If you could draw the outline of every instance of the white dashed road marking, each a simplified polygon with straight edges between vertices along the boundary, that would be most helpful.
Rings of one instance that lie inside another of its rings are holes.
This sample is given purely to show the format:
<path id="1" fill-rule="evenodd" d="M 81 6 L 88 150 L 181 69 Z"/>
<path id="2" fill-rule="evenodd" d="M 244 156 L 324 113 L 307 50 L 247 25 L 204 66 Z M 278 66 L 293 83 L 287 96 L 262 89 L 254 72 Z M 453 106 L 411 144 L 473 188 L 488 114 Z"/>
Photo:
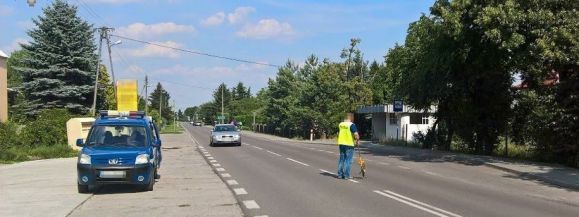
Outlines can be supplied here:
<path id="1" fill-rule="evenodd" d="M 450 217 L 448 216 L 457 217 L 463 217 L 459 215 L 433 206 L 404 196 L 387 190 L 383 191 L 374 190 L 373 192 L 400 202 L 410 206 L 424 211 L 440 217 Z"/>
<path id="2" fill-rule="evenodd" d="M 268 150 L 267 152 L 277 156 L 282 156 L 279 154 Z"/>
<path id="3" fill-rule="evenodd" d="M 216 171 L 222 172 L 226 170 L 223 168 L 216 168 Z"/>
<path id="4" fill-rule="evenodd" d="M 301 162 L 291 158 L 286 158 L 286 159 L 294 162 L 305 166 L 310 166 L 308 164 Z"/>
<path id="5" fill-rule="evenodd" d="M 336 175 L 338 174 L 322 169 L 318 169 L 321 171 L 328 174 Z"/>
<path id="6" fill-rule="evenodd" d="M 232 176 L 228 173 L 221 173 L 220 175 L 224 178 L 228 178 Z"/>
<path id="7" fill-rule="evenodd" d="M 207 159 L 211 160 L 215 160 L 214 159 L 213 157 L 207 157 Z"/>
<path id="8" fill-rule="evenodd" d="M 213 166 L 220 167 L 222 165 L 218 164 L 212 164 Z"/>
<path id="9" fill-rule="evenodd" d="M 406 169 L 411 169 L 411 168 L 404 166 L 398 166 L 399 168 Z"/>
<path id="10" fill-rule="evenodd" d="M 208 162 L 212 163 L 216 163 L 218 161 L 216 160 L 211 160 Z"/>
<path id="11" fill-rule="evenodd" d="M 233 191 L 234 191 L 236 195 L 244 195 L 249 193 L 243 188 L 234 188 Z"/>
<path id="12" fill-rule="evenodd" d="M 356 183 L 359 183 L 359 181 L 355 180 L 350 178 L 349 180 L 348 178 L 348 181 Z"/>
<path id="13" fill-rule="evenodd" d="M 261 207 L 253 200 L 245 200 L 247 201 L 243 201 L 243 203 L 247 209 L 258 209 Z"/>
<path id="14" fill-rule="evenodd" d="M 260 150 L 263 150 L 263 148 L 256 146 L 251 146 L 253 147 Z"/>
<path id="15" fill-rule="evenodd" d="M 232 185 L 238 185 L 239 183 L 235 180 L 227 180 L 227 182 L 226 180 L 227 184 L 231 186 Z"/>

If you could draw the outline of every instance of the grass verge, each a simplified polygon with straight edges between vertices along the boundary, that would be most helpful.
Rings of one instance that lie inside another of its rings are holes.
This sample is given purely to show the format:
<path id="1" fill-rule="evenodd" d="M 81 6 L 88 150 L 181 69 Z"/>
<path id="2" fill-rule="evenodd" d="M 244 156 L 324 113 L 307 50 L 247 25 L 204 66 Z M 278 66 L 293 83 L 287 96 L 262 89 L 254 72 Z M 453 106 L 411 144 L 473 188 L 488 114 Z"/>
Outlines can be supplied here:
<path id="1" fill-rule="evenodd" d="M 25 161 L 45 159 L 55 158 L 59 158 L 74 157 L 78 155 L 78 151 L 74 150 L 67 145 L 58 145 L 56 146 L 49 146 L 27 147 L 9 147 L 4 150 L 0 151 L 0 163 L 7 164 Z"/>
<path id="2" fill-rule="evenodd" d="M 169 125 L 164 126 L 160 131 L 160 134 L 180 134 L 184 132 L 184 130 L 180 123 L 176 123 L 176 125 L 171 124 Z"/>

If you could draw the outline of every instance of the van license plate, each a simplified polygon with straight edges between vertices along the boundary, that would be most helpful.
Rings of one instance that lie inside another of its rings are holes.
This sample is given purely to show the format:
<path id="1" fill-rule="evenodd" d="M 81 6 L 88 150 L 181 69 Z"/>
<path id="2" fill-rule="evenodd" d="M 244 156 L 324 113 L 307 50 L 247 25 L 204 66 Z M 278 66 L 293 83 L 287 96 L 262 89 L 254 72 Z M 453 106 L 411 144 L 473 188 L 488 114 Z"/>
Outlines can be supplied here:
<path id="1" fill-rule="evenodd" d="M 125 178 L 126 174 L 125 171 L 100 171 L 99 177 L 102 178 Z"/>

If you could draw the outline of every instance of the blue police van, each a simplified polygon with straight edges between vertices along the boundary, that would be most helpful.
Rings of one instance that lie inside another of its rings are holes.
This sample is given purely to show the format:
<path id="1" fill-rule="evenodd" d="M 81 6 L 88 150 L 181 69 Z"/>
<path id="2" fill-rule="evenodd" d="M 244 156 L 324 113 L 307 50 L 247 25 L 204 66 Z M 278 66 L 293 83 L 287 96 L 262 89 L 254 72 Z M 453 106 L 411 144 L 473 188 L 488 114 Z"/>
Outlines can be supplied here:
<path id="1" fill-rule="evenodd" d="M 91 128 L 86 141 L 82 139 L 77 139 L 77 146 L 83 147 L 78 156 L 77 166 L 78 180 L 78 193 L 88 193 L 95 186 L 109 184 L 130 184 L 139 186 L 141 190 L 148 191 L 152 191 L 156 179 L 160 178 L 158 171 L 162 160 L 161 153 L 161 142 L 157 127 L 150 117 L 145 116 L 143 111 L 135 112 L 101 111 L 100 116 L 95 122 Z"/>

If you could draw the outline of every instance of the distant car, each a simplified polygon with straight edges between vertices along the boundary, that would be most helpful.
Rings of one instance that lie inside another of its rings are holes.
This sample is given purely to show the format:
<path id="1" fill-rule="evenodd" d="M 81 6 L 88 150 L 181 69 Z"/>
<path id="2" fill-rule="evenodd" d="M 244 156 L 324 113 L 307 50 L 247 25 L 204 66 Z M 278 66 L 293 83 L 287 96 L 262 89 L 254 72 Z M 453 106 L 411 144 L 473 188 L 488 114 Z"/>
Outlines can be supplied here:
<path id="1" fill-rule="evenodd" d="M 139 186 L 143 190 L 148 191 L 152 191 L 156 179 L 160 178 L 157 172 L 160 167 L 161 161 L 161 141 L 159 135 L 158 129 L 151 118 L 145 116 L 144 112 L 131 112 L 101 111 L 101 117 L 95 121 L 89 132 L 87 140 L 77 139 L 77 146 L 82 147 L 77 160 L 77 181 L 79 193 L 88 193 L 90 190 L 89 186 L 93 186 L 107 184 L 131 184 Z"/>
<path id="2" fill-rule="evenodd" d="M 202 123 L 200 122 L 195 122 L 194 121 L 193 126 L 202 126 Z"/>
<path id="3" fill-rule="evenodd" d="M 211 132 L 210 141 L 210 146 L 214 146 L 222 144 L 233 144 L 239 146 L 241 146 L 241 140 L 240 131 L 235 125 L 229 124 L 219 124 L 215 126 Z"/>

